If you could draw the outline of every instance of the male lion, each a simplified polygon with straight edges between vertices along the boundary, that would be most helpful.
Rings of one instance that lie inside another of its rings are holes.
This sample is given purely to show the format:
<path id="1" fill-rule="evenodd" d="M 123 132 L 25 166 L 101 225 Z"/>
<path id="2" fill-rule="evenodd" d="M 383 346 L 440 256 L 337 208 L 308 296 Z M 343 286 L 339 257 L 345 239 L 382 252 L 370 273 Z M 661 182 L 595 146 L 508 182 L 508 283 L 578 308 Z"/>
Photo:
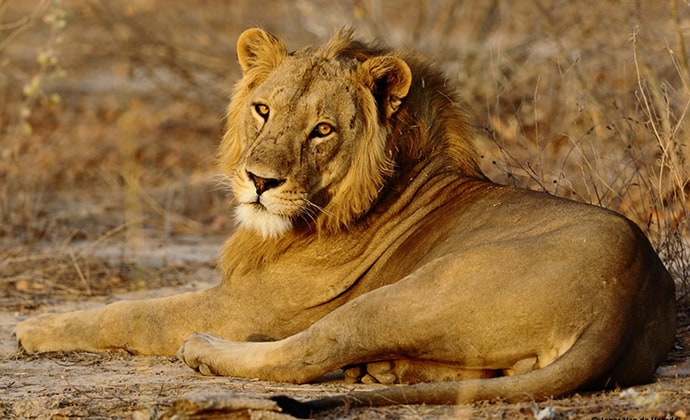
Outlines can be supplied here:
<path id="1" fill-rule="evenodd" d="M 20 344 L 27 352 L 124 349 L 136 354 L 175 355 L 202 373 L 303 383 L 343 366 L 350 378 L 387 383 L 449 381 L 388 388 L 373 394 L 358 393 L 307 404 L 308 411 L 346 402 L 368 404 L 465 402 L 499 397 L 508 400 L 554 397 L 582 389 L 635 385 L 649 380 L 675 341 L 675 285 L 645 237 L 631 221 L 611 211 L 536 192 L 492 184 L 479 169 L 468 126 L 455 92 L 436 68 L 418 55 L 364 44 L 343 29 L 320 48 L 309 47 L 290 53 L 282 43 L 263 30 L 251 29 L 240 35 L 236 51 L 243 73 L 229 106 L 227 131 L 220 147 L 220 167 L 231 180 L 240 227 L 226 243 L 219 260 L 224 280 L 213 289 L 160 299 L 121 302 L 81 312 L 43 315 L 20 323 L 15 330 Z"/>

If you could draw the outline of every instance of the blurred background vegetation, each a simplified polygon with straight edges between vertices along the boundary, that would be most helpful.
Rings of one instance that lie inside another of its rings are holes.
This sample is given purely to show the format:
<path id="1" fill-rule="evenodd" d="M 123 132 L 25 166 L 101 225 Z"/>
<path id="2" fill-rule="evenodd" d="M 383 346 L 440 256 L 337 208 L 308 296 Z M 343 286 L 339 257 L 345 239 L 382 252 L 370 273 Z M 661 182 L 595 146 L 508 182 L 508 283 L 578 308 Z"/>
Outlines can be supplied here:
<path id="1" fill-rule="evenodd" d="M 620 211 L 642 226 L 678 281 L 680 295 L 687 296 L 690 283 L 689 215 L 690 173 L 687 113 L 690 102 L 687 37 L 690 32 L 690 7 L 686 1 L 568 0 L 193 0 L 182 2 L 155 0 L 0 0 L 0 286 L 15 293 L 60 287 L 79 292 L 98 293 L 98 279 L 105 277 L 131 288 L 131 273 L 89 256 L 100 246 L 119 242 L 133 254 L 151 237 L 162 243 L 188 236 L 222 238 L 234 228 L 226 193 L 215 180 L 214 153 L 223 129 L 223 114 L 233 82 L 240 76 L 234 49 L 236 38 L 247 27 L 260 26 L 281 37 L 291 49 L 322 42 L 339 27 L 351 25 L 364 40 L 377 38 L 394 47 L 416 49 L 438 62 L 447 72 L 448 82 L 458 86 L 475 124 L 483 169 L 495 181 L 536 189 Z M 86 242 L 88 252 L 75 246 Z"/>

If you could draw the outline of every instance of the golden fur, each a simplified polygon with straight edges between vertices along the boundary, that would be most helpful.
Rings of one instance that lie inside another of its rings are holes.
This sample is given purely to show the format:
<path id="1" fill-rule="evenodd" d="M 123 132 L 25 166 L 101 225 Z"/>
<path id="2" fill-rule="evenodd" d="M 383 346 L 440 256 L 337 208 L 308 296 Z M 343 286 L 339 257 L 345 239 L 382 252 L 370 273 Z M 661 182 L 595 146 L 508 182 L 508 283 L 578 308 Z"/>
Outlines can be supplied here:
<path id="1" fill-rule="evenodd" d="M 277 38 L 257 28 L 242 33 L 236 46 L 244 77 L 237 83 L 227 114 L 227 129 L 219 151 L 220 168 L 234 190 L 240 227 L 226 243 L 219 260 L 223 276 L 221 284 L 210 290 L 139 302 L 121 302 L 88 311 L 45 315 L 20 323 L 15 332 L 25 351 L 126 349 L 137 354 L 175 354 L 199 372 L 302 383 L 335 369 L 348 366 L 347 378 L 369 382 L 458 381 L 420 384 L 325 399 L 303 405 L 279 398 L 286 410 L 301 415 L 341 404 L 450 403 L 496 398 L 511 400 L 554 397 L 583 389 L 630 385 L 648 381 L 673 344 L 675 333 L 674 283 L 643 234 L 632 222 L 613 212 L 540 193 L 495 185 L 481 174 L 471 139 L 472 134 L 457 96 L 442 73 L 420 56 L 354 40 L 351 31 L 340 31 L 322 47 L 308 47 L 290 53 Z"/>
<path id="2" fill-rule="evenodd" d="M 362 141 L 350 160 L 350 169 L 319 216 L 317 228 L 333 232 L 347 228 L 361 215 L 368 211 L 385 186 L 391 189 L 391 184 L 386 182 L 396 173 L 408 172 L 421 156 L 436 160 L 462 175 L 482 177 L 476 158 L 476 153 L 468 136 L 470 132 L 462 115 L 457 113 L 455 92 L 444 88 L 446 80 L 425 60 L 413 54 L 403 54 L 400 58 L 408 65 L 399 73 L 388 67 L 396 64 L 379 59 L 390 50 L 371 46 L 353 40 L 351 31 L 340 31 L 320 49 L 307 48 L 291 54 L 289 59 L 298 60 L 305 55 L 317 60 L 342 61 L 344 67 L 362 64 L 353 80 L 342 80 L 358 89 L 372 91 L 381 78 L 398 77 L 402 80 L 386 80 L 386 84 L 396 86 L 397 92 L 386 92 L 388 96 L 398 101 L 407 95 L 409 86 L 424 84 L 427 91 L 413 90 L 405 102 L 419 105 L 412 108 L 402 105 L 399 110 L 395 106 L 396 118 L 390 120 L 386 131 L 379 128 L 379 113 L 374 102 L 362 101 L 357 115 L 360 120 Z M 249 41 L 243 44 L 254 32 L 240 38 L 238 47 L 240 62 L 245 70 L 245 76 L 236 86 L 228 111 L 228 129 L 221 144 L 219 157 L 222 173 L 231 174 L 237 171 L 248 140 L 243 134 L 242 127 L 233 123 L 241 120 L 254 87 L 262 83 L 274 68 L 289 57 L 283 46 L 269 34 L 263 34 L 268 45 L 275 45 L 275 51 L 271 51 L 271 59 L 255 59 L 261 54 L 254 52 L 245 59 L 241 50 L 254 47 Z M 396 133 L 393 142 L 389 133 Z M 263 44 L 264 52 L 268 52 L 268 47 Z M 357 92 L 363 96 L 370 92 Z M 453 112 L 444 113 L 445 108 Z"/>

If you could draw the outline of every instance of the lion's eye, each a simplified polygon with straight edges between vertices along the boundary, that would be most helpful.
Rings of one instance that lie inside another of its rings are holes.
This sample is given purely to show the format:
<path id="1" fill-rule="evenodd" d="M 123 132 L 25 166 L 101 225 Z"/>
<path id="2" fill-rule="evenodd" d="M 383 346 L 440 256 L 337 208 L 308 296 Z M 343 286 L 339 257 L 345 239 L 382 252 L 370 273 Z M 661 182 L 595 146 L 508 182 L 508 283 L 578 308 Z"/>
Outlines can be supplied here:
<path id="1" fill-rule="evenodd" d="M 330 124 L 326 123 L 318 123 L 312 132 L 312 136 L 315 137 L 322 138 L 327 136 L 331 134 L 334 130 L 332 126 Z"/>
<path id="2" fill-rule="evenodd" d="M 256 113 L 260 116 L 265 119 L 267 119 L 270 111 L 268 106 L 264 104 L 259 103 L 254 106 Z"/>

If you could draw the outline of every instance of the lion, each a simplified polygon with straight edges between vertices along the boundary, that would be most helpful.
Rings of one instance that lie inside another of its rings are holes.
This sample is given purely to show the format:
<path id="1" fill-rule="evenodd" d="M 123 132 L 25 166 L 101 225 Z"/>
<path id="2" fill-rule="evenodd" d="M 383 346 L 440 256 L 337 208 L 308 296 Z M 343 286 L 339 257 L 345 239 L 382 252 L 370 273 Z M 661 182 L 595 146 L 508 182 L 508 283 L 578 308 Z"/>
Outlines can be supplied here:
<path id="1" fill-rule="evenodd" d="M 291 52 L 275 37 L 262 29 L 248 29 L 237 40 L 237 57 L 244 76 L 236 83 L 227 113 L 227 127 L 219 149 L 219 167 L 231 184 L 239 227 L 225 244 L 218 259 L 223 281 L 211 289 L 151 300 L 117 302 L 100 308 L 61 314 L 45 314 L 19 323 L 14 333 L 25 352 L 125 350 L 138 355 L 174 355 L 201 373 L 305 384 L 342 367 L 349 381 L 411 384 L 328 398 L 303 404 L 277 397 L 287 411 L 304 414 L 342 404 L 452 404 L 499 398 L 509 401 L 558 397 L 582 390 L 628 386 L 648 382 L 675 342 L 675 284 L 642 231 L 634 223 L 615 212 L 543 193 L 494 184 L 481 171 L 469 124 L 458 94 L 440 70 L 422 56 L 356 40 L 352 30 L 342 29 L 320 47 L 307 47 Z"/>

